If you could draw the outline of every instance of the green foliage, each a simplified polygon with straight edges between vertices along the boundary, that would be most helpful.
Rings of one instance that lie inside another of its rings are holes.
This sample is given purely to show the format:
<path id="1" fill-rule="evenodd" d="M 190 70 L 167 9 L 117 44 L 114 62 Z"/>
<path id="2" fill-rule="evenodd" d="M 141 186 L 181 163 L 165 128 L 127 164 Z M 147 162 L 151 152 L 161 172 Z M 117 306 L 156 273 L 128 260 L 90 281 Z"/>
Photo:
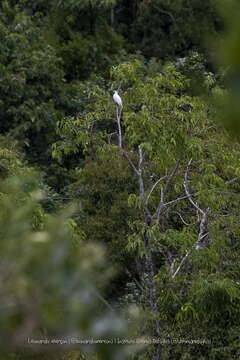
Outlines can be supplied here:
<path id="1" fill-rule="evenodd" d="M 216 321 L 216 317 L 218 321 L 223 320 L 224 316 L 231 316 L 235 312 L 237 307 L 237 303 L 240 297 L 239 284 L 231 279 L 218 279 L 210 281 L 203 280 L 203 282 L 198 282 L 198 285 L 193 284 L 193 287 L 198 286 L 198 291 L 195 287 L 194 294 L 196 298 L 197 305 L 202 314 L 204 314 L 204 318 L 206 319 L 205 314 L 209 311 L 208 316 L 210 320 Z"/>
<path id="2" fill-rule="evenodd" d="M 90 7 L 96 8 L 100 7 L 107 7 L 112 6 L 116 4 L 116 0 L 82 0 L 84 1 L 76 0 L 71 0 L 63 1 L 59 0 L 57 4 L 59 6 L 63 6 L 72 10 L 78 9 L 82 9 Z"/>
<path id="3" fill-rule="evenodd" d="M 240 88 L 239 82 L 240 64 L 240 49 L 239 44 L 240 30 L 239 21 L 238 21 L 240 10 L 238 1 L 231 1 L 227 3 L 221 1 L 221 6 L 219 6 L 219 10 L 224 18 L 226 30 L 218 44 L 217 55 L 218 55 L 216 61 L 221 66 L 220 73 L 223 83 L 221 87 L 215 94 L 214 100 L 218 109 L 217 116 L 217 120 L 222 122 L 226 128 L 230 131 L 231 136 L 239 140 L 240 126 L 239 116 L 240 116 L 239 102 Z M 227 86 L 228 91 L 224 90 Z"/>
<path id="4" fill-rule="evenodd" d="M 79 33 L 72 35 L 69 41 L 59 46 L 58 54 L 63 59 L 64 65 L 64 69 L 68 81 L 79 79 L 87 79 L 93 72 L 105 72 L 114 61 L 116 61 L 119 50 L 122 44 L 122 39 L 115 34 L 110 28 L 105 28 L 100 31 L 100 34 L 96 34 L 95 36 L 84 36 Z"/>
<path id="5" fill-rule="evenodd" d="M 60 214 L 52 216 L 45 214 L 39 202 L 45 196 L 38 187 L 37 181 L 26 167 L 22 169 L 18 161 L 14 160 L 13 154 L 8 166 L 15 175 L 8 177 L 0 182 L 1 224 L 1 238 L 0 249 L 2 261 L 1 282 L 1 348 L 15 347 L 19 349 L 23 346 L 28 346 L 34 351 L 34 345 L 29 344 L 27 339 L 56 338 L 62 338 L 67 339 L 76 337 L 87 338 L 111 338 L 117 336 L 126 331 L 124 323 L 120 318 L 110 312 L 105 303 L 101 301 L 101 293 L 112 272 L 111 268 L 107 268 L 103 249 L 99 245 L 86 243 L 85 234 L 77 228 L 76 223 L 68 217 L 73 213 L 71 209 L 66 210 Z M 124 356 L 122 349 L 95 344 L 89 348 L 83 345 L 82 350 L 89 352 L 97 351 L 100 357 L 112 359 L 120 353 Z M 11 152 L 1 150 L 2 156 L 7 157 Z M 18 177 L 16 170 L 18 166 Z"/>
<path id="6" fill-rule="evenodd" d="M 59 113 L 57 106 L 62 96 L 63 73 L 60 68 L 60 60 L 56 57 L 54 49 L 44 44 L 41 40 L 41 35 L 39 29 L 26 14 L 9 7 L 6 1 L 2 5 L 2 10 L 0 14 L 1 52 L 0 66 L 1 78 L 0 86 L 2 94 L 0 104 L 0 110 L 2 115 L 1 128 L 2 133 L 10 132 L 18 139 L 25 148 L 30 146 L 32 150 L 31 156 L 31 160 L 38 159 L 41 163 L 41 157 L 45 161 L 49 156 L 48 147 L 54 138 L 54 129 Z"/>
<path id="7" fill-rule="evenodd" d="M 45 38 L 56 50 L 58 56 L 63 60 L 63 68 L 68 82 L 79 79 L 84 80 L 89 78 L 89 76 L 97 72 L 106 74 L 110 66 L 117 61 L 122 51 L 123 41 L 122 37 L 115 32 L 109 25 L 107 13 L 109 7 L 115 3 L 112 0 L 108 1 L 56 1 L 46 20 L 45 31 Z"/>
<path id="8" fill-rule="evenodd" d="M 57 0 L 45 1 L 8 0 L 0 3 L 0 88 L 1 92 L 0 185 L 1 318 L 0 323 L 2 358 L 14 360 L 32 359 L 89 360 L 126 358 L 129 352 L 122 346 L 78 346 L 74 348 L 45 348 L 28 345 L 26 352 L 23 348 L 27 338 L 77 337 L 92 338 L 135 337 L 157 337 L 162 339 L 211 340 L 208 344 L 178 342 L 161 344 L 161 359 L 235 359 L 239 354 L 239 249 L 239 164 L 240 148 L 216 120 L 224 118 L 232 132 L 238 134 L 239 107 L 238 62 L 239 10 L 238 2 L 167 0 L 135 0 L 130 2 L 110 0 Z M 120 148 L 116 108 L 112 100 L 112 91 L 118 89 L 123 101 L 123 110 L 121 116 L 122 144 Z M 214 54 L 221 53 L 221 67 L 215 72 L 205 44 L 217 39 Z M 155 345 L 145 346 L 138 359 L 158 359 Z M 116 314 L 120 307 L 127 323 Z M 18 353 L 8 354 L 8 347 L 15 348 Z M 224 23 L 227 31 L 224 37 L 220 32 Z M 116 267 L 119 273 L 113 278 Z"/>
<path id="9" fill-rule="evenodd" d="M 209 324 L 215 324 L 221 316 L 221 325 L 223 329 L 239 313 L 238 287 L 232 283 L 234 274 L 231 269 L 232 261 L 229 262 L 229 277 L 221 280 L 217 275 L 223 260 L 222 248 L 230 235 L 235 239 L 240 235 L 237 230 L 239 199 L 238 193 L 239 184 L 231 181 L 238 175 L 238 162 L 240 151 L 238 144 L 230 144 L 227 134 L 214 123 L 204 98 L 193 94 L 190 80 L 171 63 L 162 66 L 154 62 L 144 63 L 139 60 L 132 60 L 120 64 L 111 68 L 111 78 L 108 84 L 100 80 L 96 83 L 85 82 L 81 90 L 86 100 L 84 111 L 76 118 L 65 118 L 58 123 L 58 132 L 62 139 L 53 146 L 53 154 L 61 161 L 72 153 L 77 154 L 82 147 L 86 155 L 84 168 L 76 171 L 77 182 L 69 189 L 82 201 L 83 213 L 87 213 L 86 217 L 80 217 L 78 221 L 87 233 L 90 225 L 89 237 L 108 243 L 112 254 L 117 250 L 119 259 L 112 260 L 123 264 L 135 274 L 136 270 L 131 267 L 129 259 L 137 258 L 141 265 L 147 255 L 146 238 L 151 244 L 156 270 L 155 280 L 157 285 L 158 303 L 158 313 L 149 315 L 143 330 L 147 334 L 154 332 L 155 315 L 160 320 L 163 332 L 170 333 L 172 337 L 179 337 L 178 331 L 186 338 L 191 331 L 197 337 L 198 322 L 204 317 L 201 333 L 202 338 L 206 337 Z M 160 199 L 161 190 L 167 186 L 166 174 L 178 163 L 179 169 L 164 199 L 167 202 L 179 198 L 162 216 L 160 224 L 147 226 L 144 219 L 142 199 L 139 193 L 137 177 L 131 174 L 132 168 L 124 155 L 126 151 L 133 166 L 137 167 L 139 146 L 144 153 L 144 161 L 141 169 L 150 211 L 154 212 Z M 209 246 L 198 253 L 195 249 L 199 229 L 194 207 L 190 204 L 183 191 L 184 175 L 190 157 L 192 161 L 189 176 L 191 191 L 196 202 L 204 209 L 211 209 L 209 223 Z M 117 147 L 117 136 L 110 135 L 117 132 L 114 106 L 108 95 L 108 89 L 115 89 L 120 87 L 123 104 L 122 126 L 123 132 L 123 150 Z M 207 85 L 209 74 L 201 70 L 203 80 Z M 151 190 L 154 182 L 161 177 L 164 179 Z M 218 343 L 220 338 L 219 332 L 212 336 Z M 145 294 L 145 300 L 141 300 L 149 310 L 148 300 Z M 197 358 L 199 352 L 190 352 L 192 358 Z M 173 352 L 178 356 L 181 345 Z M 207 87 L 209 94 L 214 83 Z M 219 148 L 225 148 L 224 154 L 219 152 Z M 145 273 L 144 287 L 148 281 Z M 204 314 L 210 309 L 208 319 Z M 169 265 L 169 253 L 173 259 Z M 209 287 L 204 285 L 204 277 Z M 187 260 L 183 262 L 185 255 Z"/>

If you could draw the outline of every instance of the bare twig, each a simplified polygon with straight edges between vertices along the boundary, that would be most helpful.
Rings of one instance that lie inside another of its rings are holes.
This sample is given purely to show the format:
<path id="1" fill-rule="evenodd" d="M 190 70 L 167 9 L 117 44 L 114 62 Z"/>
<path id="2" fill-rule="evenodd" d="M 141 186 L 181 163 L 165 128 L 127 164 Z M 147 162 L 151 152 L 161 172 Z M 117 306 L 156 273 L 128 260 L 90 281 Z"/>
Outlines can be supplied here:
<path id="1" fill-rule="evenodd" d="M 172 212 L 175 213 L 180 217 L 180 218 L 184 225 L 189 226 L 197 225 L 196 224 L 196 220 L 194 223 L 190 224 L 185 221 L 180 213 L 176 211 Z"/>
<path id="2" fill-rule="evenodd" d="M 214 214 L 216 215 L 211 215 L 211 218 L 216 219 L 216 218 L 225 217 L 237 216 L 239 215 L 233 214 Z"/>
<path id="3" fill-rule="evenodd" d="M 141 171 L 141 169 L 144 158 L 144 153 L 142 151 L 141 146 L 138 147 L 139 151 L 139 158 L 138 169 L 140 173 Z"/>
<path id="4" fill-rule="evenodd" d="M 163 205 L 164 199 L 164 195 L 163 188 L 161 188 L 160 192 L 161 191 L 160 201 Z"/>
<path id="5" fill-rule="evenodd" d="M 153 218 L 152 217 L 149 211 L 146 203 L 145 196 L 144 182 L 142 174 L 142 166 L 144 159 L 144 154 L 142 151 L 141 147 L 139 146 L 138 152 L 139 152 L 138 164 L 138 168 L 136 167 L 129 156 L 126 151 L 123 151 L 123 155 L 128 161 L 133 170 L 136 175 L 138 179 L 139 187 L 139 195 L 141 200 L 142 206 L 144 212 L 145 218 L 146 223 L 148 224 L 149 220 L 149 218 Z"/>
<path id="6" fill-rule="evenodd" d="M 166 203 L 165 202 L 165 206 L 176 203 L 177 202 L 181 200 L 183 200 L 189 198 L 189 197 L 188 195 L 184 195 L 184 196 L 179 197 Z M 194 194 L 194 196 L 200 193 L 201 192 L 198 192 Z"/>
<path id="7" fill-rule="evenodd" d="M 208 236 L 209 232 L 208 231 L 208 225 L 209 213 L 210 209 L 208 207 L 205 212 L 204 211 L 200 221 L 199 230 L 198 238 L 197 242 L 199 243 Z"/>
<path id="8" fill-rule="evenodd" d="M 138 177 L 139 175 L 139 173 L 136 167 L 129 156 L 125 150 L 123 153 L 123 155 L 128 161 L 134 172 Z"/>
<path id="9" fill-rule="evenodd" d="M 146 200 L 146 202 L 147 204 L 149 200 L 152 193 L 156 187 L 160 182 L 166 178 L 167 178 L 168 175 L 166 175 L 162 177 L 157 180 L 153 185 L 150 190 Z"/>
<path id="10" fill-rule="evenodd" d="M 159 203 L 155 212 L 153 216 L 157 218 L 157 224 L 159 224 L 161 211 L 167 204 L 166 202 L 165 204 L 163 200 L 165 195 L 168 191 L 171 184 L 172 180 L 176 174 L 178 170 L 179 166 L 179 161 L 178 161 L 172 172 L 167 176 L 167 180 L 168 179 L 164 187 L 165 188 L 161 188 L 161 194 Z"/>
<path id="11" fill-rule="evenodd" d="M 188 177 L 189 169 L 192 160 L 190 160 L 187 166 L 187 168 L 185 172 L 184 181 L 184 188 L 190 202 L 201 215 L 199 221 L 200 222 L 199 227 L 198 238 L 197 240 L 196 249 L 200 249 L 204 245 L 203 240 L 208 237 L 209 234 L 208 229 L 208 224 L 209 218 L 210 208 L 204 209 L 201 208 L 193 199 L 190 193 L 188 185 L 189 182 Z"/>
<path id="12" fill-rule="evenodd" d="M 176 276 L 180 270 L 182 266 L 188 257 L 191 251 L 192 250 L 188 250 L 185 255 L 182 259 L 179 265 L 174 273 L 173 272 L 172 278 L 175 278 Z"/>
<path id="13" fill-rule="evenodd" d="M 191 164 L 192 160 L 192 158 L 188 163 L 187 168 L 185 172 L 184 181 L 184 186 L 185 192 L 191 204 L 203 215 L 204 215 L 204 211 L 199 207 L 197 203 L 193 201 L 192 195 L 190 193 L 188 185 L 189 180 L 188 179 L 189 168 Z"/>
<path id="14" fill-rule="evenodd" d="M 117 134 L 117 132 L 113 132 L 111 133 L 106 135 L 108 139 L 108 144 L 111 144 L 111 139 L 113 135 Z"/>
<path id="15" fill-rule="evenodd" d="M 170 185 L 171 187 L 171 183 L 179 168 L 180 161 L 178 161 L 170 175 L 169 174 L 168 179 L 164 188 L 164 192 L 167 193 L 167 190 L 168 192 Z"/>
<path id="16" fill-rule="evenodd" d="M 240 177 L 236 177 L 232 179 L 225 182 L 226 185 L 227 183 L 227 185 L 232 183 L 235 182 L 239 182 L 240 181 Z"/>

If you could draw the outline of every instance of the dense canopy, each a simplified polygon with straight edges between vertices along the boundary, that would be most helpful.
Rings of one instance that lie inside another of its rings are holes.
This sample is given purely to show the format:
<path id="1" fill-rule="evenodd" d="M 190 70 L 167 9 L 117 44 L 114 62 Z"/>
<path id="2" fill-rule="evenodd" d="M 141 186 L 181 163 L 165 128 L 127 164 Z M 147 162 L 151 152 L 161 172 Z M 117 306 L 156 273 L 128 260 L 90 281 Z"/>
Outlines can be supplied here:
<path id="1" fill-rule="evenodd" d="M 240 279 L 240 236 L 239 223 L 240 193 L 240 103 L 239 99 L 240 49 L 239 3 L 234 0 L 226 4 L 220 0 L 199 1 L 173 0 L 3 0 L 0 4 L 0 248 L 1 255 L 0 268 L 0 335 L 1 358 L 5 360 L 112 360 L 117 359 L 150 360 L 222 360 L 237 359 L 240 355 Z"/>

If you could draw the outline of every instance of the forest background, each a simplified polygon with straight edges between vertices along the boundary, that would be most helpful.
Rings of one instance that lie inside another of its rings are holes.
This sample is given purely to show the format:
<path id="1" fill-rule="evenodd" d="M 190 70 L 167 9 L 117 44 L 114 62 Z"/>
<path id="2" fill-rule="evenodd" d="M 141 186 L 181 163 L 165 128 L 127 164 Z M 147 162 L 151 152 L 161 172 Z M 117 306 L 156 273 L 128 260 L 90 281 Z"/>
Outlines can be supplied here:
<path id="1" fill-rule="evenodd" d="M 1 359 L 14 360 L 32 359 L 61 360 L 135 359 L 224 360 L 240 358 L 240 282 L 239 278 L 240 264 L 239 220 L 240 190 L 240 98 L 240 6 L 237 1 L 197 0 L 3 0 L 0 4 L 0 142 L 0 284 L 0 333 Z M 107 339 L 114 344 L 74 345 L 74 339 Z M 148 345 L 121 345 L 111 339 L 150 340 Z M 112 99 L 113 90 L 118 90 L 123 102 L 123 109 L 117 109 Z M 39 344 L 40 340 L 62 339 L 62 344 Z"/>

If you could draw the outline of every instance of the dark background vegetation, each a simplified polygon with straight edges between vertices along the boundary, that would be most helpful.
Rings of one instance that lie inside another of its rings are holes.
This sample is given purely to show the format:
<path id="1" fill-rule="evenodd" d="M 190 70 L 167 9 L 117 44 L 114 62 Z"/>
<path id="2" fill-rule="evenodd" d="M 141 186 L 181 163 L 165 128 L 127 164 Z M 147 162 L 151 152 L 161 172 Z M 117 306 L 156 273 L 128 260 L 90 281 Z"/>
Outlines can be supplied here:
<path id="1" fill-rule="evenodd" d="M 0 334 L 1 358 L 10 360 L 45 359 L 53 360 L 108 359 L 198 359 L 227 360 L 240 358 L 240 282 L 239 278 L 240 250 L 239 236 L 240 148 L 239 141 L 240 47 L 239 4 L 233 1 L 226 4 L 219 0 L 2 0 L 0 4 L 0 250 Z M 74 337 L 103 339 L 116 337 L 169 339 L 169 344 L 140 348 L 109 345 L 93 345 L 89 347 L 29 345 L 27 339 L 65 339 Z M 111 97 L 114 89 L 119 89 L 124 104 L 122 118 L 123 148 L 118 148 L 116 110 Z M 171 343 L 171 339 L 208 340 L 208 344 Z M 144 191 L 139 186 L 142 179 Z"/>

